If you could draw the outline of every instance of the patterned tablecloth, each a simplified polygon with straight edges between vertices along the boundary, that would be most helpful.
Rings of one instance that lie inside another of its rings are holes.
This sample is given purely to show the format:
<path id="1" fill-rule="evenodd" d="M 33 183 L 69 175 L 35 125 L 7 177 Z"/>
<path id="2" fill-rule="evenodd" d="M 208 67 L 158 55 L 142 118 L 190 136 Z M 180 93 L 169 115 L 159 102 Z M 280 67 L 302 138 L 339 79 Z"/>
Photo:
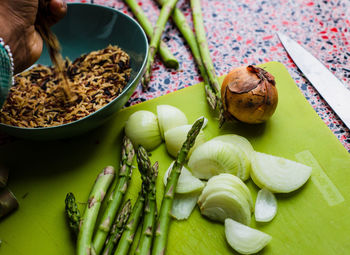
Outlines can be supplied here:
<path id="1" fill-rule="evenodd" d="M 308 101 L 348 151 L 350 152 L 350 131 L 334 113 L 328 105 L 302 74 L 292 61 L 281 44 L 276 34 L 279 31 L 288 35 L 300 43 L 323 63 L 350 89 L 350 1 L 346 0 L 263 0 L 259 1 L 251 0 L 202 0 L 201 2 L 208 42 L 217 75 L 224 75 L 234 68 L 242 65 L 253 64 L 259 64 L 270 61 L 277 61 L 283 63 Z M 200 82 L 201 79 L 188 46 L 174 25 L 170 20 L 166 27 L 163 38 L 179 61 L 181 67 L 177 70 L 167 69 L 158 59 L 155 63 L 149 91 L 143 93 L 140 84 L 128 104 L 134 104 L 163 95 Z M 152 23 L 155 24 L 159 13 L 159 7 L 154 0 L 138 0 L 138 2 Z M 89 2 L 115 8 L 129 15 L 133 16 L 130 10 L 122 0 L 112 0 L 78 1 L 70 0 L 67 2 Z M 183 12 L 192 26 L 192 19 L 189 1 L 179 0 L 177 5 Z"/>

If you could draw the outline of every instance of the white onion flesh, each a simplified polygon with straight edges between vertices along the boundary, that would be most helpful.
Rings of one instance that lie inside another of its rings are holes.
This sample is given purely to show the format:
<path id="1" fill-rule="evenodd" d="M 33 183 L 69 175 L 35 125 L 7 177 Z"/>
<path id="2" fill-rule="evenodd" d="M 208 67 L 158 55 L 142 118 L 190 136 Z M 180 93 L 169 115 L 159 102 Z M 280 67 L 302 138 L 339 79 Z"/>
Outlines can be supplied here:
<path id="1" fill-rule="evenodd" d="M 136 148 L 141 144 L 147 151 L 151 151 L 161 144 L 162 141 L 158 125 L 157 116 L 153 113 L 149 111 L 141 110 L 132 114 L 127 121 L 125 127 L 125 132 L 126 136 L 130 138 Z"/>
<path id="2" fill-rule="evenodd" d="M 171 214 L 175 219 L 179 220 L 183 220 L 188 219 L 196 205 L 199 196 L 199 192 L 192 192 L 194 193 L 182 194 L 175 194 L 175 195 L 172 207 Z"/>
<path id="3" fill-rule="evenodd" d="M 199 146 L 194 150 L 189 159 L 188 166 L 192 172 L 194 176 L 195 176 L 201 179 L 208 179 L 213 176 L 222 173 L 228 173 L 233 174 L 237 176 L 243 180 L 246 180 L 249 176 L 249 160 L 245 153 L 238 147 L 232 144 L 224 142 L 217 140 L 210 140 Z"/>
<path id="4" fill-rule="evenodd" d="M 252 166 L 251 177 L 255 184 L 261 188 L 265 188 L 275 193 L 288 193 L 296 190 L 306 183 L 310 176 L 311 176 L 312 168 L 297 162 L 280 157 L 258 152 L 255 152 L 252 158 Z"/>
<path id="5" fill-rule="evenodd" d="M 277 212 L 277 202 L 276 198 L 274 194 L 265 188 L 258 191 L 256 202 L 255 205 L 255 218 L 257 222 L 268 222 L 272 220 L 275 216 Z"/>
<path id="6" fill-rule="evenodd" d="M 200 197 L 198 203 L 200 207 L 201 214 L 205 216 L 214 221 L 224 222 L 226 218 L 231 218 L 242 223 L 242 224 L 249 225 L 251 220 L 251 212 L 249 204 L 246 199 L 236 193 L 228 191 L 218 191 L 220 192 L 215 192 L 207 196 L 205 200 L 202 202 Z"/>
<path id="7" fill-rule="evenodd" d="M 251 144 L 245 137 L 234 134 L 224 134 L 226 135 L 221 135 L 213 138 L 212 140 L 217 140 L 225 142 L 230 143 L 237 146 L 244 151 L 249 159 L 250 159 L 253 153 L 254 153 L 254 149 Z"/>
<path id="8" fill-rule="evenodd" d="M 182 125 L 184 126 L 179 126 L 171 129 L 165 132 L 164 135 L 166 146 L 168 152 L 171 156 L 176 157 L 187 137 L 187 135 L 192 126 L 190 125 Z M 196 139 L 195 143 L 189 152 L 188 157 L 189 157 L 195 148 L 202 144 L 206 141 L 205 136 L 203 131 L 201 130 L 198 135 Z"/>
<path id="9" fill-rule="evenodd" d="M 231 219 L 225 219 L 225 233 L 226 239 L 229 244 L 233 249 L 242 254 L 255 254 L 261 250 L 271 241 L 272 237 L 269 235 L 263 232 L 249 227 Z"/>
<path id="10" fill-rule="evenodd" d="M 202 190 L 204 186 L 204 183 L 200 180 L 192 175 L 192 174 L 187 168 L 183 166 L 178 180 L 177 185 L 175 192 L 178 193 L 182 194 L 189 193 Z M 163 177 L 163 182 L 166 187 L 168 177 L 170 174 L 174 163 L 173 161 L 165 173 Z"/>
<path id="11" fill-rule="evenodd" d="M 169 105 L 158 105 L 157 108 L 158 123 L 159 125 L 161 136 L 164 140 L 164 133 L 170 129 L 178 126 L 187 125 L 188 121 L 186 116 L 181 110 L 176 107 Z"/>
<path id="12" fill-rule="evenodd" d="M 245 199 L 249 202 L 251 213 L 252 211 L 253 213 L 254 209 L 253 199 L 250 191 L 244 182 L 236 176 L 229 174 L 224 173 L 211 177 L 207 183 L 207 184 L 202 193 L 202 199 L 204 199 L 204 196 L 212 191 L 229 190 L 232 192 L 240 193 L 239 194 L 244 197 L 241 199 Z"/>

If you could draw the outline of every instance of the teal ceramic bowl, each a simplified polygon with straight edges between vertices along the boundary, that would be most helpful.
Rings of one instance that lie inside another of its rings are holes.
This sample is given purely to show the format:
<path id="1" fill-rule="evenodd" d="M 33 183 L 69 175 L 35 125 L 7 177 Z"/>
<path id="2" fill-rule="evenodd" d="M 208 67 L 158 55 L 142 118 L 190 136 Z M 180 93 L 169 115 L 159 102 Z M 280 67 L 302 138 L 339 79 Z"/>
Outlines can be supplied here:
<path id="1" fill-rule="evenodd" d="M 137 86 L 143 74 L 146 62 L 148 51 L 148 45 L 147 38 L 143 30 L 137 22 L 126 14 L 111 8 L 89 4 L 72 3 L 68 5 L 68 12 L 64 19 L 54 26 L 52 29 L 58 38 L 61 44 L 63 57 L 68 57 L 73 60 L 85 53 L 104 48 L 110 44 L 117 45 L 129 54 L 130 58 L 130 63 L 132 70 L 130 80 L 120 95 L 101 109 L 79 120 L 58 126 L 43 128 L 23 128 L 2 124 L 0 122 L 0 130 L 10 135 L 27 139 L 44 140 L 48 140 L 66 138 L 82 134 L 99 126 L 109 119 L 126 104 Z M 52 65 L 46 48 L 44 48 L 42 55 L 37 63 L 48 65 Z"/>

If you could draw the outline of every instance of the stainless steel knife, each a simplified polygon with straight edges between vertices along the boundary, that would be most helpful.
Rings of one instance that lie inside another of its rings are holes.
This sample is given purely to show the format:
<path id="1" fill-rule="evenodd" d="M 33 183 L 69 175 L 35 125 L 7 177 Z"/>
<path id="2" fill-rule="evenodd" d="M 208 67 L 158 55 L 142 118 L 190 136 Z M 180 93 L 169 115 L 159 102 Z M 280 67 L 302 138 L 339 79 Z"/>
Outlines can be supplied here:
<path id="1" fill-rule="evenodd" d="M 294 62 L 314 87 L 327 102 L 348 128 L 350 129 L 350 90 L 346 88 L 344 84 L 327 69 L 322 63 L 295 41 L 283 34 L 277 33 L 278 36 L 284 47 Z"/>

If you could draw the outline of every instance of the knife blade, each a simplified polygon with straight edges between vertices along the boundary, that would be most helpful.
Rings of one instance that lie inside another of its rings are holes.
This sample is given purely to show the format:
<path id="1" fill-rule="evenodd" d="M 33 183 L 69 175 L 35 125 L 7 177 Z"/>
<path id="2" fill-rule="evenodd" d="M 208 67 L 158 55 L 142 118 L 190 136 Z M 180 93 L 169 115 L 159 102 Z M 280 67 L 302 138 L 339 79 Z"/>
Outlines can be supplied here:
<path id="1" fill-rule="evenodd" d="M 294 62 L 313 86 L 325 100 L 344 123 L 350 130 L 350 90 L 346 88 L 344 84 L 332 73 L 316 58 L 299 44 L 287 36 L 281 33 L 276 33 L 285 49 Z"/>

